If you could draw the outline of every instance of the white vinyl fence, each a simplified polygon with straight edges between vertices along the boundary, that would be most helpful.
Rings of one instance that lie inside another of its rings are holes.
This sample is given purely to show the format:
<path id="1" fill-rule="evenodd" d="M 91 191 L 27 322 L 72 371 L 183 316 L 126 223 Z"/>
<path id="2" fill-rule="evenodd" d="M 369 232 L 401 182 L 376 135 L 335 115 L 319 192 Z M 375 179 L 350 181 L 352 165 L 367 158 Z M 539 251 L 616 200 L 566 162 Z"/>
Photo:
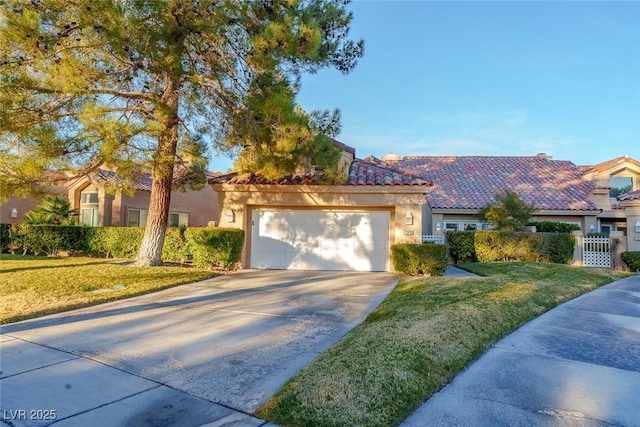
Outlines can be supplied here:
<path id="1" fill-rule="evenodd" d="M 584 237 L 582 245 L 583 247 L 583 266 L 588 267 L 596 267 L 611 268 L 611 251 L 610 253 L 611 243 L 609 237 Z"/>
<path id="2" fill-rule="evenodd" d="M 431 242 L 435 243 L 442 244 L 445 242 L 445 235 L 443 234 L 423 234 L 422 237 L 422 241 L 423 243 L 427 242 Z"/>

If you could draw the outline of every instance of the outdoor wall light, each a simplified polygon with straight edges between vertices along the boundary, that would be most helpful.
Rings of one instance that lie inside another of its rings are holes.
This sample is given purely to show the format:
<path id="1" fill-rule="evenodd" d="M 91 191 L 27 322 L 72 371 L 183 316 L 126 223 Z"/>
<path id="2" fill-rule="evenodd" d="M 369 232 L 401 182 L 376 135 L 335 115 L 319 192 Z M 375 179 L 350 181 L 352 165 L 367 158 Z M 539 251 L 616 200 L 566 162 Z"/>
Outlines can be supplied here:
<path id="1" fill-rule="evenodd" d="M 441 230 L 441 224 L 438 222 L 437 221 L 435 228 L 436 232 L 440 232 Z"/>
<path id="2" fill-rule="evenodd" d="M 589 229 L 592 234 L 595 230 L 595 227 L 592 223 L 589 228 Z"/>
<path id="3" fill-rule="evenodd" d="M 10 216 L 13 218 L 16 218 L 18 214 L 18 212 L 16 208 L 12 208 L 10 212 Z"/>
<path id="4" fill-rule="evenodd" d="M 413 225 L 413 216 L 411 212 L 408 212 L 406 216 L 406 225 Z"/>
<path id="5" fill-rule="evenodd" d="M 234 211 L 230 209 L 230 210 L 227 211 L 227 221 L 228 223 L 232 223 L 235 222 L 235 215 Z"/>
<path id="6" fill-rule="evenodd" d="M 636 233 L 640 233 L 640 221 L 636 221 L 635 226 L 634 225 L 635 231 Z"/>

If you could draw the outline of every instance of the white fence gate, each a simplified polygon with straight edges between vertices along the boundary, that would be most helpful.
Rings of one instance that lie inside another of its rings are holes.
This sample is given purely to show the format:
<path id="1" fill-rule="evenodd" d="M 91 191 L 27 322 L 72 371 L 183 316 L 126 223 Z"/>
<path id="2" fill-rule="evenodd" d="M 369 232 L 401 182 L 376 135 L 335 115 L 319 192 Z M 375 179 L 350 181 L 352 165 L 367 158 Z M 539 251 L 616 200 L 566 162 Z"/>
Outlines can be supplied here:
<path id="1" fill-rule="evenodd" d="M 609 237 L 583 237 L 583 266 L 588 267 L 596 267 L 611 268 L 611 254 L 610 250 L 611 244 Z"/>
<path id="2" fill-rule="evenodd" d="M 431 242 L 441 244 L 443 244 L 445 240 L 445 235 L 443 234 L 423 234 L 422 237 L 422 241 L 423 243 L 427 242 Z"/>

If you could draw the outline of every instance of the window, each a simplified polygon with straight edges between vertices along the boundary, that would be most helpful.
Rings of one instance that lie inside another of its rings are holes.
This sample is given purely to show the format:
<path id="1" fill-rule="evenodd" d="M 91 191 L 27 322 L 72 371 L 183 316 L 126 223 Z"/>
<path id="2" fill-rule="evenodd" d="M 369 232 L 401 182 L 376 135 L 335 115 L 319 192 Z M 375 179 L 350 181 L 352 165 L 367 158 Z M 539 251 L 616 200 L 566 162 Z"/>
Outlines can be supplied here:
<path id="1" fill-rule="evenodd" d="M 445 232 L 448 231 L 457 231 L 459 228 L 459 224 L 455 222 L 445 222 Z"/>
<path id="2" fill-rule="evenodd" d="M 128 209 L 128 220 L 127 225 L 130 227 L 143 227 L 146 225 L 148 210 L 132 209 Z"/>
<path id="3" fill-rule="evenodd" d="M 627 193 L 633 190 L 633 178 L 629 177 L 622 177 L 612 176 L 609 181 L 610 189 L 610 198 L 615 198 L 620 195 Z"/>
<path id="4" fill-rule="evenodd" d="M 80 220 L 81 224 L 88 226 L 98 226 L 98 208 L 82 208 L 80 211 Z"/>
<path id="5" fill-rule="evenodd" d="M 170 213 L 169 216 L 168 226 L 171 227 L 188 226 L 189 213 Z"/>
<path id="6" fill-rule="evenodd" d="M 99 203 L 98 196 L 98 192 L 96 191 L 83 191 L 81 194 L 80 204 L 97 204 Z"/>
<path id="7" fill-rule="evenodd" d="M 446 221 L 445 224 L 445 231 L 456 231 L 460 230 L 469 231 L 484 230 L 488 230 L 492 229 L 491 224 L 487 223 L 475 221 Z"/>
<path id="8" fill-rule="evenodd" d="M 127 225 L 130 227 L 143 227 L 146 225 L 148 214 L 148 210 L 136 209 L 128 209 L 128 218 Z M 169 212 L 168 225 L 170 227 L 188 226 L 189 217 L 189 213 L 185 213 Z"/>

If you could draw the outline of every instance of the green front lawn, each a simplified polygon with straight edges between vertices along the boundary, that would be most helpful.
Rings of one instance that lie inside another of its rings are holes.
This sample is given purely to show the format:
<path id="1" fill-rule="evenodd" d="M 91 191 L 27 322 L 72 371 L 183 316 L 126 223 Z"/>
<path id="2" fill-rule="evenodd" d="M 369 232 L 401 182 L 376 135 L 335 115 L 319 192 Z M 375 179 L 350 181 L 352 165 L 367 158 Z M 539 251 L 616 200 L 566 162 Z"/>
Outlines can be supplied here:
<path id="1" fill-rule="evenodd" d="M 0 324 L 8 323 L 72 309 L 125 298 L 197 281 L 216 276 L 215 272 L 199 269 L 173 266 L 165 267 L 132 267 L 122 260 L 77 257 L 57 258 L 6 255 L 2 254 L 0 258 Z"/>
<path id="2" fill-rule="evenodd" d="M 577 268 L 556 264 L 509 263 L 468 264 L 467 270 L 486 277 L 476 278 L 429 277 L 403 278 L 388 297 L 363 323 L 297 374 L 270 400 L 256 412 L 258 416 L 282 425 L 298 426 L 396 426 L 430 396 L 476 359 L 493 343 L 519 326 L 554 306 L 628 274 L 602 269 Z"/>

